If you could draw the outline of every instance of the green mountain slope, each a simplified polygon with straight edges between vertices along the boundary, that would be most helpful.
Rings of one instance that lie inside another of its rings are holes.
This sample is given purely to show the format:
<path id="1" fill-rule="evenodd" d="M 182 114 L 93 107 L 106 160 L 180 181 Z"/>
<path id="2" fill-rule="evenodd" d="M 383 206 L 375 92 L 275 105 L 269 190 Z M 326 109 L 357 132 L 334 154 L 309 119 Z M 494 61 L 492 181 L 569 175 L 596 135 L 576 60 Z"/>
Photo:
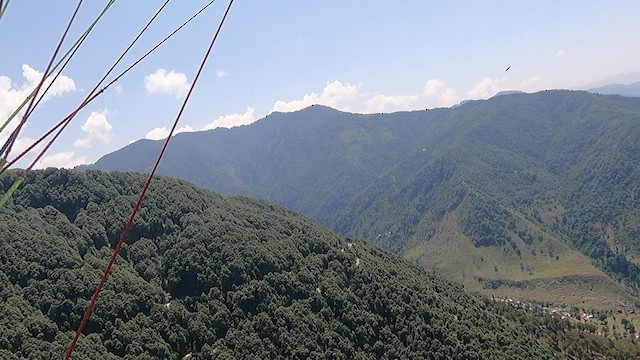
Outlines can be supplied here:
<path id="1" fill-rule="evenodd" d="M 446 273 L 478 289 L 533 290 L 523 295 L 540 300 L 578 303 L 584 301 L 593 306 L 611 305 L 628 298 L 628 291 L 634 292 L 639 282 L 640 223 L 640 99 L 566 91 L 547 91 L 534 94 L 511 94 L 467 103 L 455 108 L 390 114 L 362 115 L 342 113 L 318 105 L 289 115 L 277 113 L 249 126 L 228 130 L 178 135 L 161 172 L 166 175 L 182 178 L 223 193 L 259 196 L 310 216 L 338 233 L 364 239 Z M 143 140 L 98 160 L 94 168 L 144 171 L 153 157 L 143 161 L 139 155 L 155 151 L 160 143 Z M 594 289 L 588 296 L 576 290 L 584 282 Z M 534 289 L 559 284 L 555 294 Z"/>
<path id="2" fill-rule="evenodd" d="M 184 179 L 224 195 L 250 195 L 272 200 L 313 217 L 325 225 L 333 221 L 334 213 L 345 207 L 353 195 L 424 142 L 424 134 L 433 134 L 432 141 L 436 144 L 440 133 L 456 131 L 438 121 L 446 112 L 440 109 L 427 113 L 402 113 L 390 115 L 358 115 L 343 113 L 323 106 L 313 106 L 298 113 L 275 113 L 249 126 L 177 135 L 159 168 L 160 174 Z M 143 172 L 150 169 L 155 153 L 161 148 L 158 141 L 141 140 L 116 152 L 104 156 L 92 168 L 108 171 L 114 170 Z M 399 118 L 397 122 L 389 122 L 390 116 Z"/>
<path id="3" fill-rule="evenodd" d="M 634 287 L 637 282 L 638 271 L 633 260 L 638 247 L 638 184 L 640 164 L 640 113 L 637 102 L 618 98 L 590 96 L 582 93 L 542 93 L 535 96 L 515 95 L 469 104 L 465 118 L 475 119 L 475 123 L 459 136 L 437 157 L 424 157 L 418 152 L 380 177 L 368 188 L 360 193 L 338 220 L 336 230 L 354 236 L 361 236 L 389 248 L 400 247 L 409 257 L 418 259 L 423 265 L 441 268 L 458 280 L 493 290 L 496 284 L 511 285 L 520 293 L 523 287 L 533 290 L 522 295 L 539 300 L 611 306 L 627 296 L 611 277 L 625 279 Z M 589 284 L 590 292 L 578 289 L 581 282 Z M 511 288 L 504 294 L 515 294 Z"/>
<path id="4" fill-rule="evenodd" d="M 446 359 L 550 359 L 560 356 L 532 339 L 521 325 L 495 314 L 492 304 L 479 301 L 465 293 L 461 287 L 427 273 L 401 259 L 362 241 L 347 242 L 306 218 L 267 202 L 242 198 L 225 198 L 177 180 L 160 178 L 154 181 L 74 356 L 83 359 L 177 359 L 189 354 L 205 359 Z M 0 215 L 0 356 L 4 359 L 61 359 L 114 245 L 145 178 L 131 173 L 74 172 L 48 170 L 33 172 Z M 0 175 L 1 191 L 6 191 L 18 173 Z"/>

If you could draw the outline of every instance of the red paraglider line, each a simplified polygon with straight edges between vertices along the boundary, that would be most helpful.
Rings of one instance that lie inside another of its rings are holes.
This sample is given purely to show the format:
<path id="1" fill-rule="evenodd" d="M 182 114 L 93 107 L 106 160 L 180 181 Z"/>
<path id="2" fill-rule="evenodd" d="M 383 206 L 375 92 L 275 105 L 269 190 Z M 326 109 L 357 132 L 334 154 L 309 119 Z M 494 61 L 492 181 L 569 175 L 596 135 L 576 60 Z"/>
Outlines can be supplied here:
<path id="1" fill-rule="evenodd" d="M 217 0 L 212 0 L 197 12 L 183 23 L 177 28 L 136 61 L 123 71 L 113 80 L 96 92 L 94 87 L 94 93 L 90 94 L 75 110 L 60 121 L 34 142 L 20 154 L 10 161 L 0 170 L 0 174 L 7 170 L 18 161 L 48 137 L 55 131 L 69 123 L 77 114 L 81 110 L 101 94 L 152 53 L 190 22 L 216 1 Z M 36 162 L 32 162 L 28 169 L 23 175 L 25 177 Z M 44 154 L 42 150 L 37 158 L 41 158 Z"/>
<path id="2" fill-rule="evenodd" d="M 75 19 L 82 4 L 83 0 L 79 0 L 74 12 L 65 29 L 54 52 L 51 57 L 46 69 L 43 73 L 43 75 L 39 83 L 32 94 L 34 94 L 18 126 L 10 136 L 2 150 L 3 154 L 0 154 L 5 158 L 7 158 L 22 128 L 26 122 L 31 112 L 38 94 L 48 75 L 57 55 L 60 50 L 69 31 Z"/>
<path id="3" fill-rule="evenodd" d="M 94 307 L 101 290 L 105 284 L 109 276 L 110 271 L 126 238 L 153 178 L 161 160 L 172 137 L 198 80 L 202 72 L 229 12 L 234 0 L 230 1 L 207 50 L 204 56 L 187 95 L 178 113 L 168 136 L 166 139 L 153 168 L 149 175 L 120 238 L 117 244 L 102 277 L 84 314 L 83 318 L 74 338 L 69 347 L 65 356 L 65 360 L 69 360 L 73 351 L 82 332 Z"/>

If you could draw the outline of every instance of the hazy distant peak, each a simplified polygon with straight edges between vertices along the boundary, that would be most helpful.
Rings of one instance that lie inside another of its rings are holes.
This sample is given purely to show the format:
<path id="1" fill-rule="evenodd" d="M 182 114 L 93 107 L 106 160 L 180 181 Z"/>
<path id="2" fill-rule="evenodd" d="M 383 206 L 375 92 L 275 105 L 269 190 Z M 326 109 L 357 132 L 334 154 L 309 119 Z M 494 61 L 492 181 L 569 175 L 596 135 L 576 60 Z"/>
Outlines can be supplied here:
<path id="1" fill-rule="evenodd" d="M 345 113 L 345 112 L 328 106 L 317 104 L 315 104 L 298 111 L 303 112 L 308 112 L 327 113 Z"/>
<path id="2" fill-rule="evenodd" d="M 592 88 L 586 91 L 593 93 L 609 95 L 618 95 L 632 97 L 640 97 L 640 81 L 635 83 L 625 84 L 613 84 L 602 86 L 603 87 Z"/>
<path id="3" fill-rule="evenodd" d="M 501 91 L 499 92 L 495 95 L 493 97 L 503 96 L 505 95 L 520 94 L 524 94 L 525 92 L 517 90 L 504 90 L 506 91 Z"/>

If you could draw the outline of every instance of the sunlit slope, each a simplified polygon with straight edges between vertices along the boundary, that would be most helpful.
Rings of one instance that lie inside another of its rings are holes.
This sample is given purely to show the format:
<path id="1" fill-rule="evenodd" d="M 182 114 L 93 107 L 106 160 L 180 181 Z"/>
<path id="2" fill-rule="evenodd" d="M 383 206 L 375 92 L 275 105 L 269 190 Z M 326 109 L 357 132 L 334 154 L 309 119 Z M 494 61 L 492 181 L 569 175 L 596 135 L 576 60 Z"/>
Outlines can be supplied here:
<path id="1" fill-rule="evenodd" d="M 277 113 L 246 127 L 177 136 L 161 170 L 164 174 L 182 178 L 226 194 L 242 194 L 262 197 L 312 217 L 337 233 L 367 240 L 382 247 L 418 259 L 421 249 L 434 248 L 424 255 L 439 261 L 428 262 L 448 273 L 490 279 L 539 281 L 560 276 L 567 280 L 576 275 L 609 277 L 604 283 L 620 283 L 633 293 L 640 282 L 638 262 L 640 243 L 640 99 L 566 91 L 545 91 L 533 94 L 516 93 L 463 104 L 455 108 L 372 115 L 348 114 L 317 105 L 294 113 Z M 461 229 L 446 235 L 471 253 L 461 257 L 481 255 L 495 260 L 498 272 L 491 266 L 479 276 L 471 266 L 450 261 L 447 252 L 436 252 L 443 246 L 432 246 L 436 233 L 452 227 L 441 222 L 451 217 Z M 142 141 L 106 156 L 95 164 L 96 168 L 144 171 L 148 167 L 140 155 L 160 147 L 156 142 Z M 568 256 L 549 255 L 550 249 Z M 536 242 L 542 233 L 544 242 Z"/>

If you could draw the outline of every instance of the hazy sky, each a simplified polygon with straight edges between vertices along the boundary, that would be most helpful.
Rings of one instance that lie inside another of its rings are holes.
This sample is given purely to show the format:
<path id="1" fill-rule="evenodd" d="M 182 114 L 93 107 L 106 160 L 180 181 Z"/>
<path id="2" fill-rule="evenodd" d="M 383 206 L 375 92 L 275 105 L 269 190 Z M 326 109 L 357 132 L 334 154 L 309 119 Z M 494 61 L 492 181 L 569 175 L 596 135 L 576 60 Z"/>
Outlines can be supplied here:
<path id="1" fill-rule="evenodd" d="M 640 1 L 449 1 L 303 1 L 299 0 L 249 1 L 236 0 L 200 81 L 179 126 L 186 132 L 251 123 L 274 111 L 292 111 L 317 103 L 352 112 L 387 112 L 451 106 L 465 99 L 485 99 L 502 90 L 518 89 L 529 92 L 557 88 L 584 88 L 593 84 L 640 81 Z M 101 156 L 141 138 L 162 138 L 170 127 L 228 1 L 220 0 L 78 115 L 39 166 L 71 166 L 95 161 Z M 137 1 L 117 1 L 77 53 L 48 97 L 31 117 L 16 146 L 15 154 L 72 111 L 164 1 L 151 0 Z M 11 2 L 0 22 L 0 118 L 6 119 L 39 80 L 77 1 L 24 0 Z M 199 0 L 173 1 L 119 69 L 123 69 L 207 2 Z M 81 9 L 65 49 L 81 34 L 108 1 L 86 0 Z M 6 130 L 0 136 L 3 144 L 8 135 Z"/>

